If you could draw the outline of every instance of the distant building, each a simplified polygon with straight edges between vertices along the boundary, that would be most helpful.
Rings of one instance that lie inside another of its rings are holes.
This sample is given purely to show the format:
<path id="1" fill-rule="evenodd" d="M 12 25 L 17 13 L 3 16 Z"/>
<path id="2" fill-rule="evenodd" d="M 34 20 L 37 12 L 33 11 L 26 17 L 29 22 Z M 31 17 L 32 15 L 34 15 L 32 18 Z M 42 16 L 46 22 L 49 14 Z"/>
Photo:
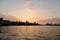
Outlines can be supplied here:
<path id="1" fill-rule="evenodd" d="M 0 20 L 3 20 L 3 18 L 0 18 Z"/>

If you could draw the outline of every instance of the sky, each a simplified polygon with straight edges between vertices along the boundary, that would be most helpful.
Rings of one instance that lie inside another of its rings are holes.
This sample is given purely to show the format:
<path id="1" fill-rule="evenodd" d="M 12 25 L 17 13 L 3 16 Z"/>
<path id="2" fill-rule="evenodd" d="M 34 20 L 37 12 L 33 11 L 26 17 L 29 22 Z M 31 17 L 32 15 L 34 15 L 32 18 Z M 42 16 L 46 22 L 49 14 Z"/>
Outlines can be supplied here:
<path id="1" fill-rule="evenodd" d="M 25 20 L 32 22 L 38 20 L 40 20 L 52 18 L 60 17 L 60 0 L 0 0 L 0 14 L 8 15 L 9 16 L 13 16 L 18 18 L 22 20 L 23 21 L 27 21 Z"/>

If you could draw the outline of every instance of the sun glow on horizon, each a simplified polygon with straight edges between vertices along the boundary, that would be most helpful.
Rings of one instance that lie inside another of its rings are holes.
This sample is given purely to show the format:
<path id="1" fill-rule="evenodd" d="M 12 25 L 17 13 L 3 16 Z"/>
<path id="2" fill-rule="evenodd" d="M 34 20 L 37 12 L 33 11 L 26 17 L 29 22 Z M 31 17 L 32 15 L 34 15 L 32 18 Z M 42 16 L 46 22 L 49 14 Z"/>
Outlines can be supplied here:
<path id="1" fill-rule="evenodd" d="M 36 21 L 38 19 L 36 19 L 38 15 L 37 14 L 36 10 L 32 5 L 32 1 L 30 1 L 32 0 L 28 1 L 22 5 L 25 6 L 22 8 L 24 8 L 22 13 L 21 13 L 19 18 L 23 21 L 27 21 L 32 22 Z"/>
<path id="2" fill-rule="evenodd" d="M 60 19 L 60 1 L 58 0 L 45 0 L 47 1 L 43 0 L 5 0 L 7 1 L 3 0 L 0 0 L 0 6 L 1 4 L 0 9 L 0 15 L 7 19 L 9 19 L 15 21 L 15 20 L 18 21 L 27 22 L 25 21 L 34 22 L 38 22 L 39 20 L 39 23 L 45 23 L 47 21 L 43 22 L 40 22 L 40 20 L 42 20 L 54 18 L 59 17 Z M 7 17 L 4 16 L 9 16 Z M 4 15 L 1 15 L 2 14 Z M 11 16 L 12 16 L 12 17 L 11 18 Z M 57 22 L 58 22 L 58 21 L 57 20 Z"/>

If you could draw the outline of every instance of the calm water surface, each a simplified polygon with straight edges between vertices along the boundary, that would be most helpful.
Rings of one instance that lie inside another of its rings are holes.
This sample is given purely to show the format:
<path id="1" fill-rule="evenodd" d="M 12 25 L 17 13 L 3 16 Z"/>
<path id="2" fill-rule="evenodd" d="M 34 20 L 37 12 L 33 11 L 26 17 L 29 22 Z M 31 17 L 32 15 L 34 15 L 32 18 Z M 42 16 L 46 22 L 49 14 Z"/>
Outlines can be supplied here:
<path id="1" fill-rule="evenodd" d="M 0 40 L 60 40 L 60 26 L 9 26 L 5 27 L 4 25 L 4 27 L 0 27 Z"/>

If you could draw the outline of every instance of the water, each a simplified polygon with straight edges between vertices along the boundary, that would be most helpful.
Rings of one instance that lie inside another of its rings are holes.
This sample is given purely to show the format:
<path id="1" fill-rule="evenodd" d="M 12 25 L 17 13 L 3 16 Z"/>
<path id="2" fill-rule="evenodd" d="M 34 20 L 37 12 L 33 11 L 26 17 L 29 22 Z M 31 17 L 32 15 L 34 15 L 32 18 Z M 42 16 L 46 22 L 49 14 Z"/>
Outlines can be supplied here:
<path id="1" fill-rule="evenodd" d="M 4 25 L 4 27 L 0 27 L 0 40 L 60 40 L 60 26 L 9 26 L 5 27 Z"/>

